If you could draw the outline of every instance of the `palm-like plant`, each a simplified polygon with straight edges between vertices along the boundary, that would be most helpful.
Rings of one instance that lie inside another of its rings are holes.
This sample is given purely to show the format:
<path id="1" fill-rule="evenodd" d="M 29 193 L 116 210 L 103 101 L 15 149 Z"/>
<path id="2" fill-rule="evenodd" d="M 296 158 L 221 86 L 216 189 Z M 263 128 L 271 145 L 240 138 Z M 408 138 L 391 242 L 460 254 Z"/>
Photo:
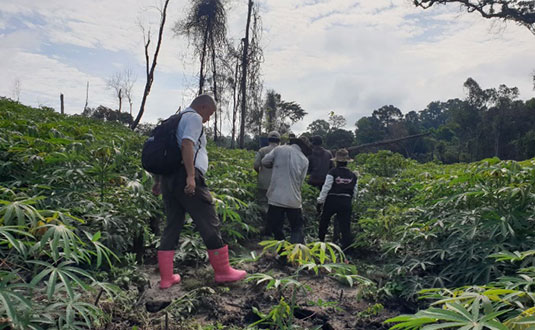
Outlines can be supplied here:
<path id="1" fill-rule="evenodd" d="M 226 37 L 226 13 L 224 5 L 225 0 L 193 0 L 189 11 L 186 18 L 183 22 L 176 22 L 174 29 L 175 35 L 183 35 L 187 37 L 190 42 L 194 44 L 195 54 L 199 56 L 200 63 L 199 82 L 199 95 L 203 93 L 204 86 L 206 78 L 205 73 L 207 67 L 211 67 L 214 98 L 218 102 L 217 86 L 218 76 L 217 78 L 216 55 L 219 49 L 225 49 Z M 214 119 L 214 139 L 217 139 L 217 110 Z"/>

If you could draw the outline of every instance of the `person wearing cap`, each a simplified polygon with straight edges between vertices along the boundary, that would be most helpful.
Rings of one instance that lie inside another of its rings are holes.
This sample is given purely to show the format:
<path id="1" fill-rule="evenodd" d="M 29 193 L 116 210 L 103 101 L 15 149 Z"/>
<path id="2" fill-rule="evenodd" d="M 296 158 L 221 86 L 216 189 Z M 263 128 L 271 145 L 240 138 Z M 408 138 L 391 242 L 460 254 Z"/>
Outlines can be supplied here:
<path id="1" fill-rule="evenodd" d="M 336 167 L 330 170 L 327 175 L 319 196 L 317 200 L 318 208 L 322 209 L 319 227 L 319 240 L 323 242 L 332 216 L 336 213 L 336 217 L 342 237 L 342 248 L 346 250 L 352 243 L 353 239 L 350 226 L 352 207 L 352 200 L 357 197 L 358 189 L 358 176 L 347 167 L 348 162 L 352 162 L 347 149 L 339 149 L 336 153 L 334 160 L 336 161 Z"/>
<path id="2" fill-rule="evenodd" d="M 323 186 L 327 174 L 330 169 L 334 167 L 333 161 L 330 159 L 333 157 L 330 151 L 327 150 L 322 147 L 322 138 L 319 136 L 314 136 L 309 139 L 312 145 L 312 153 L 308 157 L 309 163 L 308 172 L 309 176 L 308 183 L 313 186 L 319 189 Z"/>
<path id="3" fill-rule="evenodd" d="M 290 243 L 304 243 L 304 232 L 303 234 L 304 220 L 302 214 L 302 210 L 301 187 L 305 180 L 308 166 L 308 160 L 306 156 L 310 153 L 310 148 L 306 140 L 298 138 L 290 138 L 290 145 L 282 145 L 276 147 L 262 159 L 262 166 L 268 168 L 272 168 L 272 174 L 267 196 L 269 206 L 267 216 L 269 226 L 276 240 L 284 240 L 283 223 L 286 215 L 290 223 L 291 233 Z"/>
<path id="4" fill-rule="evenodd" d="M 268 139 L 269 145 L 262 148 L 258 151 L 255 157 L 254 166 L 255 171 L 258 173 L 257 180 L 257 190 L 256 199 L 257 203 L 260 207 L 260 211 L 265 223 L 267 232 L 267 223 L 266 216 L 268 208 L 268 204 L 267 193 L 270 183 L 272 174 L 272 168 L 262 167 L 262 160 L 264 157 L 266 155 L 279 145 L 280 141 L 280 136 L 279 132 L 275 131 L 268 132 Z"/>

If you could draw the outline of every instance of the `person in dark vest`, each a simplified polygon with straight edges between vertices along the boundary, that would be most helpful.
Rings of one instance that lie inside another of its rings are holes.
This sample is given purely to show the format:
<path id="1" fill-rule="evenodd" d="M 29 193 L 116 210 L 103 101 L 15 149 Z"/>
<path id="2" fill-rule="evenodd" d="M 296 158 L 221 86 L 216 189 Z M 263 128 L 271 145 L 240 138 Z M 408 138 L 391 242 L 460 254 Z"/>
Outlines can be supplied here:
<path id="1" fill-rule="evenodd" d="M 357 197 L 358 189 L 358 178 L 356 174 L 347 168 L 347 164 L 352 161 L 346 149 L 341 149 L 336 152 L 335 162 L 336 160 L 336 167 L 330 170 L 327 175 L 319 196 L 317 200 L 318 209 L 322 209 L 319 227 L 319 240 L 323 242 L 332 216 L 336 213 L 336 218 L 342 237 L 342 248 L 346 249 L 352 244 L 353 238 L 350 227 L 352 208 L 352 200 Z"/>
<path id="2" fill-rule="evenodd" d="M 332 156 L 331 152 L 327 150 L 322 147 L 322 138 L 319 136 L 314 136 L 310 138 L 310 142 L 312 145 L 312 153 L 308 157 L 309 163 L 308 172 L 309 176 L 308 183 L 316 188 L 321 189 L 325 181 L 326 176 L 328 172 L 333 166 Z"/>
<path id="3" fill-rule="evenodd" d="M 203 125 L 216 110 L 216 103 L 210 95 L 200 95 L 194 99 L 189 107 L 185 109 L 176 131 L 176 136 L 182 156 L 183 164 L 179 164 L 176 172 L 169 175 L 157 176 L 152 190 L 155 195 L 162 193 L 165 207 L 167 222 L 161 238 L 158 253 L 158 263 L 160 274 L 160 289 L 165 289 L 180 282 L 181 276 L 174 273 L 173 261 L 175 252 L 185 220 L 185 212 L 189 213 L 208 250 L 209 261 L 214 270 L 215 282 L 232 282 L 242 280 L 246 275 L 246 271 L 233 269 L 229 264 L 228 246 L 223 242 L 220 231 L 220 223 L 210 191 L 205 182 L 205 175 L 208 168 L 208 154 L 206 148 L 206 136 L 203 130 Z"/>

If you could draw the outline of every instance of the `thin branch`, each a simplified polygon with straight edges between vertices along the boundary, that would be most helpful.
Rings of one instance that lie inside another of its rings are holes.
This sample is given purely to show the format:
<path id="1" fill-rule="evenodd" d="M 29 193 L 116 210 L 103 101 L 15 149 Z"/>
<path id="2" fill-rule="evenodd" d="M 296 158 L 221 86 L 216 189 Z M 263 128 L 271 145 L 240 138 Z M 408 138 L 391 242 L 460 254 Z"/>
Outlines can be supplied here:
<path id="1" fill-rule="evenodd" d="M 153 57 L 151 66 L 149 71 L 149 57 L 148 50 L 150 43 L 150 29 L 147 35 L 148 39 L 145 44 L 145 54 L 147 73 L 147 79 L 143 96 L 141 103 L 139 112 L 135 120 L 130 127 L 133 131 L 139 123 L 144 112 L 144 108 L 148 95 L 149 95 L 154 78 L 154 74 L 157 63 L 157 60 L 161 45 L 163 37 L 163 33 L 166 20 L 166 14 L 169 2 L 169 0 L 166 0 L 162 10 L 160 11 L 161 17 L 160 25 L 159 29 L 158 38 L 155 51 Z"/>

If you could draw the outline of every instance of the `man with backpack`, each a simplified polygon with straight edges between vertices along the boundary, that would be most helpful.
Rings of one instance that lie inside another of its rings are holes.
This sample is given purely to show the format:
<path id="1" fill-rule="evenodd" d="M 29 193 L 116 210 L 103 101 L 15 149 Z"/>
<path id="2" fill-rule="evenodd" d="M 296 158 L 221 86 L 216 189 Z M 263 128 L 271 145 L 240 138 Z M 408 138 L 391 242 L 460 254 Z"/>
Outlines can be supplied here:
<path id="1" fill-rule="evenodd" d="M 161 238 L 158 254 L 158 262 L 160 273 L 160 288 L 165 289 L 180 282 L 180 275 L 173 273 L 173 262 L 175 250 L 178 244 L 179 236 L 185 221 L 185 212 L 189 213 L 207 248 L 210 262 L 214 270 L 216 282 L 231 282 L 243 279 L 246 275 L 245 271 L 233 269 L 229 264 L 228 246 L 224 244 L 220 232 L 220 222 L 216 212 L 210 192 L 205 182 L 204 176 L 208 168 L 208 156 L 206 148 L 206 137 L 203 130 L 203 125 L 216 110 L 216 104 L 212 97 L 207 95 L 200 95 L 194 99 L 190 106 L 179 114 L 178 124 L 171 133 L 178 145 L 182 162 L 176 164 L 176 170 L 171 173 L 158 176 L 153 187 L 153 192 L 157 193 L 162 192 L 166 211 L 167 223 Z M 166 149 L 165 156 L 170 152 Z M 175 141 L 170 144 L 176 146 Z"/>

